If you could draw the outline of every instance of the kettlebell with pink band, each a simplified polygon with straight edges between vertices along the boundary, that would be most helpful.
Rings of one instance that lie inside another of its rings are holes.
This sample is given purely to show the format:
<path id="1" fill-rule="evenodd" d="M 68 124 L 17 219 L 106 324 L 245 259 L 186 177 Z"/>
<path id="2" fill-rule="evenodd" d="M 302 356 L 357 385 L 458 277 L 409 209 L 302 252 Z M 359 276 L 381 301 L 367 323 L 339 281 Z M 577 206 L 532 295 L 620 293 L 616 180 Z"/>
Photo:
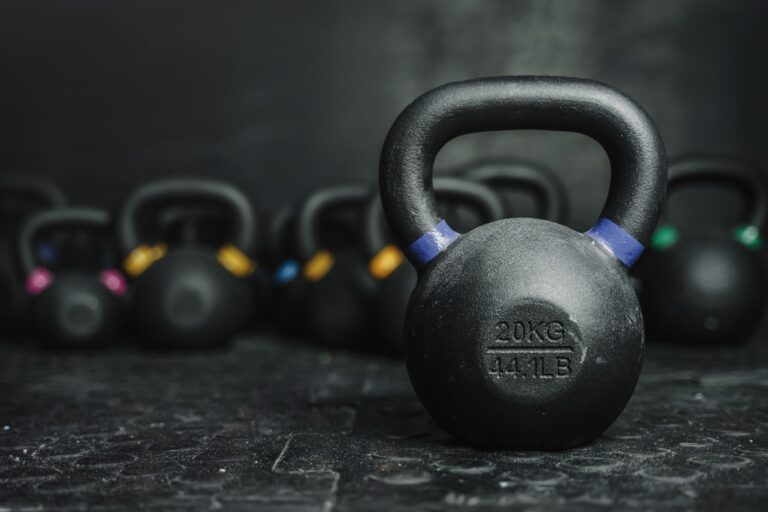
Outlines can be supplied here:
<path id="1" fill-rule="evenodd" d="M 34 325 L 43 343 L 52 348 L 81 348 L 101 346 L 109 343 L 115 334 L 123 315 L 123 298 L 126 293 L 126 282 L 122 274 L 115 268 L 94 269 L 80 268 L 70 268 L 54 272 L 37 262 L 34 249 L 38 236 L 44 232 L 54 230 L 60 232 L 77 229 L 86 229 L 102 236 L 110 236 L 111 218 L 107 211 L 85 208 L 64 208 L 45 211 L 32 216 L 22 225 L 19 235 L 19 260 L 26 278 L 26 290 L 32 301 Z"/>

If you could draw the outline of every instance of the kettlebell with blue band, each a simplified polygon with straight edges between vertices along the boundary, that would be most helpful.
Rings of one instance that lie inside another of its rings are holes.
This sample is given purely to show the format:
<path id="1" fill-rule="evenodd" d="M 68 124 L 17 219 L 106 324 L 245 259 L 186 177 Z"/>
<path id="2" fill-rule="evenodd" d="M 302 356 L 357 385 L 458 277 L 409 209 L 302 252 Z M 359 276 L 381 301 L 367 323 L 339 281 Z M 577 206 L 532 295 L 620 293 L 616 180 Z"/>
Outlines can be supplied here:
<path id="1" fill-rule="evenodd" d="M 293 241 L 292 233 L 296 207 L 292 204 L 284 204 L 272 212 L 267 229 L 266 257 L 272 269 L 272 279 L 275 286 L 289 283 L 299 276 L 300 266 L 295 257 L 292 245 Z"/>
<path id="2" fill-rule="evenodd" d="M 48 209 L 64 207 L 67 199 L 60 189 L 50 182 L 39 177 L 26 174 L 4 173 L 0 175 L 0 331 L 5 332 L 19 333 L 28 329 L 31 322 L 29 316 L 30 300 L 24 289 L 23 274 L 18 261 L 16 244 L 19 227 L 27 218 L 37 212 Z M 47 240 L 36 242 L 35 249 L 37 261 L 48 267 L 56 265 L 60 258 L 60 248 L 53 237 Z"/>
<path id="3" fill-rule="evenodd" d="M 587 443 L 597 437 L 618 417 L 634 391 L 642 363 L 644 340 L 643 317 L 627 273 L 653 232 L 664 201 L 666 179 L 665 148 L 651 119 L 634 101 L 609 86 L 586 80 L 552 77 L 499 77 L 452 83 L 430 91 L 411 103 L 395 121 L 383 146 L 380 169 L 380 191 L 385 214 L 394 237 L 420 275 L 404 322 L 407 369 L 417 395 L 436 422 L 461 441 L 493 449 L 562 450 Z M 612 176 L 608 197 L 598 222 L 584 234 L 547 220 L 516 218 L 488 223 L 460 236 L 439 216 L 432 184 L 432 167 L 439 150 L 451 139 L 474 132 L 521 129 L 569 131 L 590 136 L 603 146 L 611 162 Z"/>
<path id="4" fill-rule="evenodd" d="M 670 164 L 668 189 L 670 196 L 684 188 L 703 185 L 725 186 L 740 191 L 748 210 L 743 222 L 728 229 L 710 224 L 678 225 L 666 216 L 652 237 L 648 254 L 637 268 L 641 286 L 640 297 L 650 337 L 659 340 L 700 345 L 737 343 L 747 340 L 757 328 L 766 307 L 766 271 L 760 259 L 761 235 L 768 211 L 768 193 L 753 166 L 741 160 L 713 155 L 689 157 Z"/>
<path id="5" fill-rule="evenodd" d="M 19 260 L 26 277 L 26 291 L 32 298 L 34 324 L 43 344 L 53 348 L 90 348 L 110 343 L 117 330 L 123 315 L 123 298 L 126 293 L 126 280 L 117 269 L 109 268 L 94 270 L 69 268 L 55 272 L 37 262 L 34 249 L 36 240 L 40 233 L 54 229 L 60 232 L 77 228 L 86 228 L 103 236 L 110 232 L 111 224 L 110 214 L 103 210 L 83 208 L 66 208 L 49 210 L 33 215 L 22 225 L 19 235 Z"/>
<path id="6" fill-rule="evenodd" d="M 405 257 L 400 249 L 389 241 L 385 228 L 384 216 L 379 195 L 375 193 L 369 201 L 365 215 L 363 240 L 365 255 L 368 260 L 368 271 L 376 282 L 375 293 L 371 297 L 372 332 L 375 332 L 381 347 L 391 353 L 400 355 L 404 354 L 403 341 L 403 327 L 410 295 L 416 284 L 417 276 L 412 267 L 404 263 Z M 504 208 L 498 196 L 488 186 L 458 178 L 440 177 L 434 179 L 434 187 L 437 198 L 442 202 L 447 201 L 451 205 L 470 205 L 480 213 L 482 221 L 487 222 L 495 221 L 504 217 Z"/>
<path id="7" fill-rule="evenodd" d="M 132 299 L 133 312 L 144 335 L 154 347 L 171 348 L 208 348 L 224 345 L 243 327 L 252 310 L 252 292 L 250 278 L 257 264 L 253 258 L 256 242 L 256 218 L 250 200 L 234 186 L 218 181 L 199 179 L 167 179 L 148 183 L 134 191 L 126 201 L 118 218 L 117 231 L 121 249 L 126 256 L 122 267 L 133 282 Z M 217 248 L 196 244 L 182 244 L 175 247 L 162 243 L 150 244 L 142 243 L 141 222 L 142 213 L 174 204 L 191 206 L 204 204 L 217 208 L 230 220 L 232 242 Z"/>

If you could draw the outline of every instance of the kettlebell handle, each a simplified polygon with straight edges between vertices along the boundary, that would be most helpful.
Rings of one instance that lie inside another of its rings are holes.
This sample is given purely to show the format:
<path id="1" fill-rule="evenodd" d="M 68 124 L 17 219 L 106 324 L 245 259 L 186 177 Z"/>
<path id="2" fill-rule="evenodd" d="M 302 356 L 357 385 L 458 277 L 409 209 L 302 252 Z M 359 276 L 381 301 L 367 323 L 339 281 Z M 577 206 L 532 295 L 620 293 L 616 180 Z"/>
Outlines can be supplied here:
<path id="1" fill-rule="evenodd" d="M 63 192 L 51 182 L 42 178 L 33 176 L 12 173 L 0 175 L 0 193 L 23 193 L 36 196 L 44 201 L 49 207 L 56 208 L 64 207 L 67 201 Z"/>
<path id="2" fill-rule="evenodd" d="M 560 223 L 564 223 L 566 219 L 567 202 L 567 195 L 563 187 L 550 170 L 538 164 L 516 159 L 496 159 L 469 163 L 461 167 L 457 172 L 468 179 L 490 185 L 504 184 L 508 186 L 521 187 L 531 190 L 541 203 L 540 211 L 544 219 Z"/>
<path id="3" fill-rule="evenodd" d="M 46 210 L 33 215 L 26 220 L 20 228 L 18 241 L 19 261 L 24 275 L 30 275 L 38 267 L 33 247 L 35 238 L 42 230 L 54 227 L 64 228 L 85 227 L 90 227 L 94 229 L 109 229 L 111 218 L 108 212 L 100 209 L 84 208 L 67 208 Z"/>
<path id="4" fill-rule="evenodd" d="M 450 199 L 456 199 L 473 205 L 479 209 L 487 223 L 504 217 L 504 209 L 500 199 L 491 189 L 484 185 L 464 179 L 452 177 L 436 177 L 433 184 L 436 195 Z M 378 253 L 387 243 L 387 239 L 384 229 L 384 215 L 378 195 L 374 194 L 369 201 L 365 211 L 364 251 L 369 258 Z"/>
<path id="5" fill-rule="evenodd" d="M 233 215 L 233 243 L 246 254 L 253 254 L 256 245 L 257 227 L 255 212 L 248 198 L 237 188 L 227 183 L 203 179 L 168 179 L 147 183 L 134 191 L 124 205 L 117 220 L 117 232 L 121 251 L 128 254 L 142 243 L 138 227 L 139 213 L 153 203 L 170 202 L 185 204 L 192 204 L 202 201 L 216 201 L 228 208 Z"/>
<path id="6" fill-rule="evenodd" d="M 210 218 L 221 214 L 221 212 L 209 205 L 201 205 L 203 206 L 187 207 L 182 206 L 172 207 L 162 211 L 158 216 L 157 222 L 160 227 L 160 233 L 166 233 L 174 226 L 181 226 L 182 233 L 181 240 L 182 244 L 187 245 L 194 245 L 198 243 L 199 235 L 197 227 L 202 220 L 207 217 Z"/>
<path id="7" fill-rule="evenodd" d="M 668 191 L 670 196 L 677 190 L 695 182 L 707 181 L 728 184 L 738 188 L 749 202 L 749 210 L 747 224 L 759 228 L 764 227 L 768 211 L 768 193 L 764 185 L 759 178 L 755 168 L 747 162 L 738 159 L 725 156 L 692 156 L 672 161 L 669 166 Z"/>
<path id="8" fill-rule="evenodd" d="M 311 259 L 320 248 L 319 243 L 320 222 L 324 213 L 331 208 L 348 206 L 363 205 L 372 192 L 364 186 L 346 185 L 323 189 L 313 193 L 302 203 L 296 215 L 296 253 L 299 261 L 305 262 Z"/>
<path id="9" fill-rule="evenodd" d="M 592 81 L 570 78 L 529 76 L 486 78 L 448 84 L 429 91 L 410 104 L 395 121 L 383 145 L 380 167 L 380 188 L 384 210 L 396 241 L 403 247 L 414 266 L 420 267 L 432 260 L 458 236 L 438 215 L 437 204 L 432 185 L 433 163 L 438 152 L 448 141 L 465 134 L 487 131 L 532 129 L 576 132 L 589 136 L 601 144 L 608 155 L 612 171 L 610 190 L 599 221 L 588 234 L 611 250 L 617 258 L 629 266 L 636 260 L 655 228 L 664 200 L 666 184 L 665 151 L 660 137 L 651 119 L 634 101 L 611 87 Z"/>

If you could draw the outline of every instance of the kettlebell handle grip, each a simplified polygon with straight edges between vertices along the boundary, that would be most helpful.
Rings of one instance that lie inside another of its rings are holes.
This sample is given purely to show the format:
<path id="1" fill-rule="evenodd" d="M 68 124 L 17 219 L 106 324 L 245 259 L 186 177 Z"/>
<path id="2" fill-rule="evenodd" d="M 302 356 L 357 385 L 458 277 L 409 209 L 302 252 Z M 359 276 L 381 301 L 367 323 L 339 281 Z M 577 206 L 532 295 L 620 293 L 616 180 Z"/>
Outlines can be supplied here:
<path id="1" fill-rule="evenodd" d="M 452 177 L 436 177 L 433 186 L 437 196 L 444 197 L 449 199 L 453 198 L 473 205 L 479 209 L 486 222 L 494 221 L 504 217 L 504 210 L 502 202 L 494 192 L 485 185 L 463 179 Z M 367 257 L 371 257 L 378 253 L 388 242 L 384 231 L 384 214 L 378 194 L 374 194 L 369 201 L 365 214 L 364 250 Z"/>
<path id="2" fill-rule="evenodd" d="M 18 240 L 19 262 L 24 275 L 29 275 L 38 267 L 33 248 L 35 238 L 40 231 L 54 227 L 64 228 L 85 227 L 96 229 L 108 229 L 111 223 L 111 216 L 106 210 L 87 208 L 62 208 L 42 211 L 29 217 L 20 227 Z"/>
<path id="3" fill-rule="evenodd" d="M 439 218 L 432 182 L 433 163 L 440 149 L 452 139 L 465 134 L 487 131 L 532 129 L 576 132 L 589 136 L 601 144 L 609 157 L 612 173 L 609 193 L 596 229 L 607 222 L 614 235 L 624 238 L 620 242 L 643 246 L 651 236 L 659 217 L 664 200 L 666 185 L 665 149 L 651 118 L 634 101 L 611 87 L 593 81 L 570 78 L 529 76 L 486 78 L 448 84 L 429 91 L 410 104 L 395 121 L 384 143 L 380 165 L 380 188 L 384 210 L 396 241 L 405 248 L 412 263 L 418 267 L 428 262 L 413 248 L 427 237 L 427 243 L 439 247 L 453 233 Z"/>
<path id="4" fill-rule="evenodd" d="M 117 219 L 117 232 L 121 251 L 128 253 L 140 245 L 142 241 L 138 227 L 139 213 L 150 205 L 165 202 L 184 204 L 193 204 L 205 201 L 215 201 L 229 209 L 233 216 L 233 241 L 238 248 L 247 254 L 254 254 L 257 234 L 257 223 L 253 206 L 246 196 L 237 188 L 227 183 L 204 179 L 167 179 L 147 183 L 134 191 L 123 206 Z"/>
<path id="5" fill-rule="evenodd" d="M 691 156 L 671 162 L 669 166 L 668 191 L 670 195 L 682 187 L 695 182 L 708 181 L 729 184 L 739 189 L 744 196 L 750 202 L 747 224 L 759 228 L 764 227 L 768 211 L 768 191 L 759 178 L 755 168 L 747 162 L 739 159 L 725 156 Z"/>
<path id="6" fill-rule="evenodd" d="M 319 234 L 321 221 L 324 214 L 332 208 L 348 206 L 364 205 L 371 192 L 368 187 L 355 185 L 345 185 L 322 189 L 313 193 L 303 201 L 296 214 L 296 228 L 295 233 L 296 253 L 299 261 L 304 262 L 310 260 L 320 248 Z"/>

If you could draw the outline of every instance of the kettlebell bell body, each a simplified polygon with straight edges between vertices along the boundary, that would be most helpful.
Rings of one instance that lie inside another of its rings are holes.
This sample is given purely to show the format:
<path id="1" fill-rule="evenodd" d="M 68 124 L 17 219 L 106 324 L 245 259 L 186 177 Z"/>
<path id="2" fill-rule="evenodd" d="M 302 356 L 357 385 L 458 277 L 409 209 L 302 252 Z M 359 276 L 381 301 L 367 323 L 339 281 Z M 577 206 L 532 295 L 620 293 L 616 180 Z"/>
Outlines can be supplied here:
<path id="1" fill-rule="evenodd" d="M 169 252 L 166 256 L 151 266 L 142 277 L 140 285 L 135 287 L 133 295 L 134 313 L 144 326 L 149 326 L 152 338 L 161 346 L 199 348 L 223 344 L 238 332 L 245 322 L 252 307 L 249 289 L 236 277 L 230 274 L 207 248 L 183 247 Z"/>
<path id="2" fill-rule="evenodd" d="M 453 83 L 428 92 L 405 109 L 391 128 L 382 152 L 380 183 L 384 210 L 394 236 L 420 274 L 404 324 L 408 371 L 417 394 L 432 417 L 453 436 L 475 445 L 490 448 L 560 450 L 584 444 L 601 434 L 619 415 L 632 394 L 640 372 L 644 340 L 642 312 L 626 271 L 638 258 L 657 221 L 665 191 L 666 175 L 663 144 L 652 122 L 636 103 L 608 86 L 585 80 L 548 77 L 501 77 Z M 593 137 L 606 149 L 613 167 L 610 192 L 600 220 L 585 235 L 544 219 L 507 219 L 484 225 L 459 236 L 438 216 L 430 186 L 433 161 L 441 147 L 453 138 L 467 133 L 502 129 L 535 129 L 576 131 Z"/>
<path id="3" fill-rule="evenodd" d="M 403 339 L 403 328 L 410 296 L 416 285 L 418 273 L 409 265 L 405 264 L 405 257 L 399 248 L 389 242 L 388 237 L 384 231 L 384 217 L 379 196 L 375 194 L 369 201 L 366 212 L 365 230 L 363 236 L 366 255 L 368 259 L 368 271 L 377 283 L 371 301 L 371 323 L 381 348 L 394 355 L 404 354 Z M 460 205 L 469 205 L 479 213 L 483 222 L 489 222 L 503 218 L 504 207 L 494 191 L 484 185 L 457 178 L 442 177 L 434 179 L 434 189 L 438 200 L 448 201 L 447 209 Z M 451 213 L 457 212 L 454 207 Z"/>
<path id="4" fill-rule="evenodd" d="M 375 342 L 368 332 L 369 304 L 373 283 L 367 273 L 359 251 L 354 249 L 335 250 L 333 267 L 323 278 L 316 281 L 309 281 L 302 299 L 304 315 L 303 319 L 311 336 L 324 346 L 366 351 L 376 348 Z"/>
<path id="5" fill-rule="evenodd" d="M 26 291 L 32 297 L 33 319 L 36 330 L 43 344 L 51 348 L 66 349 L 94 348 L 109 344 L 116 334 L 123 317 L 124 304 L 123 299 L 126 292 L 126 282 L 118 270 L 109 268 L 98 272 L 81 269 L 67 269 L 54 273 L 45 267 L 38 266 L 34 254 L 34 244 L 37 234 L 47 229 L 62 230 L 75 227 L 87 227 L 104 232 L 108 230 L 111 224 L 109 213 L 101 210 L 81 208 L 48 210 L 30 217 L 21 228 L 19 243 L 19 259 L 27 277 Z"/>
<path id="6" fill-rule="evenodd" d="M 141 332 L 152 346 L 158 348 L 210 348 L 224 345 L 243 327 L 253 307 L 251 283 L 248 279 L 257 265 L 250 255 L 255 251 L 256 219 L 250 202 L 237 188 L 221 182 L 199 179 L 170 179 L 149 183 L 137 189 L 127 200 L 119 216 L 118 233 L 122 250 L 127 255 L 124 261 L 125 272 L 133 279 L 132 302 L 133 312 L 141 328 Z M 204 204 L 215 205 L 231 219 L 233 243 L 217 248 L 192 243 L 175 246 L 141 244 L 138 221 L 142 212 L 155 206 L 171 204 L 199 205 Z"/>
<path id="7" fill-rule="evenodd" d="M 670 194 L 687 185 L 710 183 L 730 185 L 741 190 L 748 203 L 749 213 L 743 224 L 731 230 L 716 226 L 677 226 L 670 221 L 664 221 L 654 234 L 647 254 L 636 269 L 641 283 L 640 296 L 650 336 L 654 339 L 692 344 L 727 344 L 745 341 L 753 334 L 762 317 L 766 304 L 766 271 L 759 257 L 760 230 L 764 225 L 768 202 L 764 185 L 760 182 L 754 169 L 739 160 L 715 156 L 687 158 L 670 164 L 669 185 Z"/>

